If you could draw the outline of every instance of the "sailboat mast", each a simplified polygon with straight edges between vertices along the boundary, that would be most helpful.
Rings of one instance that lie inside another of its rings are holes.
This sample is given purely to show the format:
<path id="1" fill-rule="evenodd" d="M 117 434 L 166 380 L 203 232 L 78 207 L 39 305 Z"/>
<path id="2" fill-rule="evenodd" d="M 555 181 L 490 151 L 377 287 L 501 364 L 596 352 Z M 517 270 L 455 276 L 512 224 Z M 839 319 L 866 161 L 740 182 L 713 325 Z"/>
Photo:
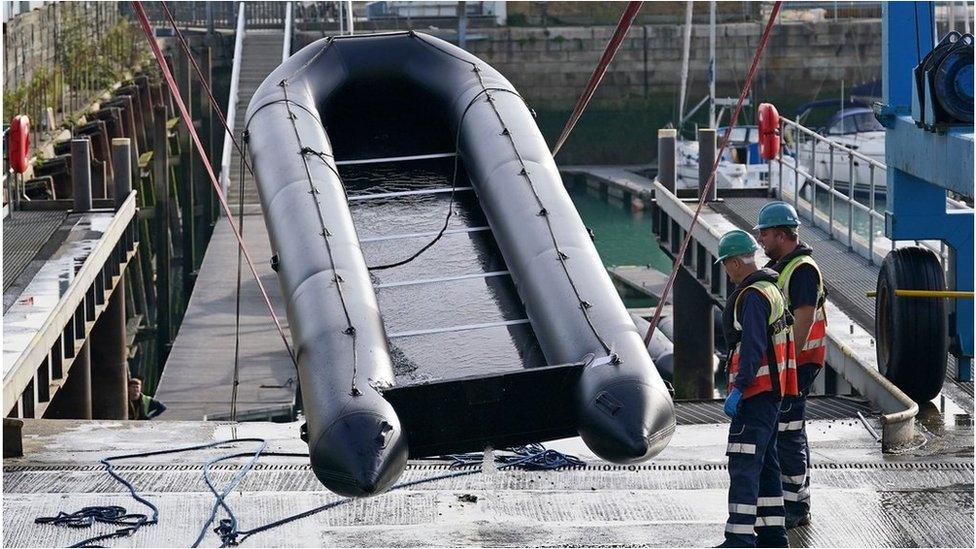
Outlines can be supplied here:
<path id="1" fill-rule="evenodd" d="M 709 58 L 708 71 L 709 93 L 709 128 L 715 128 L 715 81 L 716 77 L 715 68 L 716 25 L 716 4 L 715 0 L 710 0 L 709 31 Z"/>
<path id="2" fill-rule="evenodd" d="M 679 105 L 678 128 L 679 132 L 684 120 L 684 113 L 689 67 L 690 50 L 691 28 L 693 8 L 693 0 L 688 0 L 686 6 L 682 64 L 681 77 L 681 83 L 679 97 Z"/>

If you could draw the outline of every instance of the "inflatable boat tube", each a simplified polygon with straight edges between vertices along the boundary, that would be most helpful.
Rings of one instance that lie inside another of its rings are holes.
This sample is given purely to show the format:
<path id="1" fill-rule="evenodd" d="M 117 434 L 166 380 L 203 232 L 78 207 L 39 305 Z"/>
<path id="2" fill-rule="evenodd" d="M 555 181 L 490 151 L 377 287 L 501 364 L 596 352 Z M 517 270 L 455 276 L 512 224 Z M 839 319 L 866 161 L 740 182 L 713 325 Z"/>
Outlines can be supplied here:
<path id="1" fill-rule="evenodd" d="M 451 44 L 421 33 L 405 32 L 328 38 L 310 44 L 279 66 L 255 92 L 247 111 L 250 156 L 273 249 L 279 257 L 279 280 L 297 353 L 312 469 L 325 486 L 344 495 L 369 495 L 390 487 L 405 466 L 408 445 L 394 410 L 381 394 L 394 380 L 384 326 L 335 164 L 335 160 L 431 154 L 458 151 L 549 365 L 587 361 L 576 391 L 578 432 L 592 451 L 613 463 L 630 463 L 648 459 L 666 447 L 676 425 L 672 400 L 618 295 L 562 183 L 554 161 L 527 105 L 509 82 L 484 62 Z"/>

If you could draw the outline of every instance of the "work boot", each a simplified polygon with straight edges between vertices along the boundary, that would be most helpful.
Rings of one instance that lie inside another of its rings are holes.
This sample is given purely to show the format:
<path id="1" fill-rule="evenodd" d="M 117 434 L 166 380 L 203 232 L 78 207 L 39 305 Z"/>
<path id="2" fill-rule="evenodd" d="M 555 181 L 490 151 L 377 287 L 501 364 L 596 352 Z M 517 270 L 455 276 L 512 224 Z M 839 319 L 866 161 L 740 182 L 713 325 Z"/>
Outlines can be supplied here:
<path id="1" fill-rule="evenodd" d="M 786 529 L 790 529 L 802 526 L 808 525 L 811 521 L 811 517 L 810 513 L 806 513 L 801 515 L 789 515 L 786 517 L 785 524 Z"/>
<path id="2" fill-rule="evenodd" d="M 714 547 L 717 548 L 741 548 L 752 547 L 752 546 L 740 543 L 727 539 L 724 542 Z"/>

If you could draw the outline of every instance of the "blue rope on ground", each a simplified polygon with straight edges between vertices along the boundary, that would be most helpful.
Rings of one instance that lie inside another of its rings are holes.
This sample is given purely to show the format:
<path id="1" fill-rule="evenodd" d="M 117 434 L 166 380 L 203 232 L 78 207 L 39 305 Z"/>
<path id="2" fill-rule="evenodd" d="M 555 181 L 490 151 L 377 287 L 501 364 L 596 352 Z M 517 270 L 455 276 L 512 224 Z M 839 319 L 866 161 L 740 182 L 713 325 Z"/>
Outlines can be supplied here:
<path id="1" fill-rule="evenodd" d="M 514 455 L 499 454 L 494 457 L 494 461 L 505 466 L 512 466 L 530 470 L 556 470 L 561 468 L 586 466 L 585 462 L 577 457 L 550 449 L 546 449 L 542 444 L 533 443 L 527 445 L 508 448 L 500 451 L 509 453 Z M 481 464 L 484 459 L 484 453 L 449 454 L 438 458 L 452 461 L 450 467 L 455 468 Z"/>
<path id="2" fill-rule="evenodd" d="M 116 525 L 118 529 L 80 541 L 70 547 L 92 547 L 94 543 L 133 535 L 144 526 L 157 524 L 159 520 L 158 507 L 139 495 L 135 486 L 114 468 L 113 462 L 122 460 L 204 450 L 237 443 L 257 443 L 258 447 L 251 452 L 235 452 L 211 458 L 205 463 L 203 472 L 204 482 L 215 498 L 209 517 L 201 527 L 192 547 L 196 547 L 203 541 L 205 534 L 217 517 L 218 510 L 222 509 L 229 518 L 220 519 L 212 530 L 221 539 L 222 547 L 238 545 L 250 536 L 352 502 L 353 498 L 342 499 L 247 530 L 239 530 L 237 517 L 225 500 L 253 468 L 260 456 L 309 457 L 303 453 L 265 452 L 266 440 L 258 438 L 237 438 L 201 445 L 108 457 L 101 460 L 107 473 L 127 488 L 132 498 L 150 508 L 151 514 L 130 513 L 122 506 L 89 506 L 72 513 L 59 512 L 55 517 L 36 517 L 35 523 L 61 525 L 76 528 L 89 528 L 98 523 Z M 500 464 L 498 469 L 519 467 L 526 470 L 551 471 L 568 467 L 585 466 L 585 462 L 577 457 L 546 448 L 542 444 L 534 443 L 500 450 L 506 454 L 495 455 L 494 461 Z M 227 460 L 242 457 L 250 458 L 219 492 L 214 485 L 211 472 L 214 465 Z M 446 479 L 477 474 L 481 469 L 471 469 L 396 484 L 391 490 L 395 490 Z M 449 454 L 440 458 L 453 461 L 451 468 L 482 465 L 484 453 Z"/>

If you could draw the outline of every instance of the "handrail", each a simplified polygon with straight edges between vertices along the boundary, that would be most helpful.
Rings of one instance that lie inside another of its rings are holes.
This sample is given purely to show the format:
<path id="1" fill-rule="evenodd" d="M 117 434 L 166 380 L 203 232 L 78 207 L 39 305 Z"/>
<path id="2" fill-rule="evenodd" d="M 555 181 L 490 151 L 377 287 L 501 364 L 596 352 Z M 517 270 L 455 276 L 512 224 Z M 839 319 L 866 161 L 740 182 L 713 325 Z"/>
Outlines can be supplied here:
<path id="1" fill-rule="evenodd" d="M 242 0 L 239 4 L 232 69 L 230 88 L 226 113 L 226 118 L 228 129 L 225 133 L 219 175 L 222 192 L 227 196 L 230 179 L 230 166 L 232 155 L 233 135 L 235 128 L 236 115 L 239 92 L 239 85 L 242 59 L 243 55 L 243 45 L 245 30 L 245 4 Z"/>
<path id="2" fill-rule="evenodd" d="M 837 143 L 802 125 L 785 117 L 780 117 L 784 126 L 788 125 L 793 127 L 804 134 L 817 140 L 831 145 L 842 152 L 847 153 L 860 159 L 881 169 L 887 169 L 885 165 L 854 150 Z M 781 132 L 784 136 L 786 134 Z"/>
<path id="3" fill-rule="evenodd" d="M 285 5 L 284 36 L 282 55 L 282 63 L 290 57 L 291 51 L 293 20 L 293 9 L 292 2 L 288 1 Z"/>
<path id="4" fill-rule="evenodd" d="M 784 161 L 783 156 L 786 146 L 784 142 L 775 160 L 779 165 L 778 190 L 780 199 L 786 199 L 784 188 L 784 166 L 793 172 L 792 202 L 799 213 L 812 221 L 815 226 L 819 226 L 818 217 L 826 217 L 827 231 L 831 238 L 843 238 L 845 231 L 848 248 L 866 258 L 873 265 L 879 260 L 875 253 L 875 234 L 876 221 L 884 222 L 885 215 L 875 207 L 878 176 L 884 180 L 888 168 L 885 164 L 823 136 L 793 120 L 781 117 L 780 132 L 783 137 L 792 136 L 795 155 L 794 161 Z M 865 163 L 869 171 L 869 204 L 863 204 L 854 198 L 855 176 L 855 160 Z M 846 170 L 848 178 L 846 194 L 835 188 L 835 156 L 846 157 L 849 165 Z M 868 215 L 868 233 L 862 246 L 854 235 L 854 214 L 856 210 Z M 800 191 L 805 184 L 826 191 L 828 206 L 825 210 L 818 202 L 816 189 L 801 207 Z M 829 172 L 824 180 L 817 176 L 817 154 L 826 154 L 829 158 Z M 924 241 L 919 243 L 937 252 L 946 264 L 949 259 L 945 243 Z M 837 200 L 847 206 L 846 227 L 840 227 L 835 221 L 835 204 Z M 807 169 L 801 165 L 800 158 L 808 144 L 811 166 Z M 947 207 L 954 209 L 969 208 L 966 204 L 947 197 Z M 896 246 L 896 242 L 881 239 L 883 245 L 890 245 L 893 250 Z M 826 153 L 817 149 L 818 142 L 827 147 Z M 772 161 L 770 161 L 770 176 L 772 176 Z M 802 176 L 804 185 L 799 182 Z"/>

